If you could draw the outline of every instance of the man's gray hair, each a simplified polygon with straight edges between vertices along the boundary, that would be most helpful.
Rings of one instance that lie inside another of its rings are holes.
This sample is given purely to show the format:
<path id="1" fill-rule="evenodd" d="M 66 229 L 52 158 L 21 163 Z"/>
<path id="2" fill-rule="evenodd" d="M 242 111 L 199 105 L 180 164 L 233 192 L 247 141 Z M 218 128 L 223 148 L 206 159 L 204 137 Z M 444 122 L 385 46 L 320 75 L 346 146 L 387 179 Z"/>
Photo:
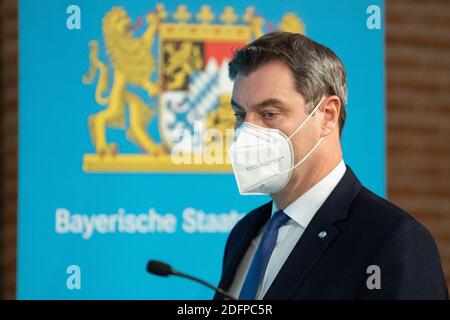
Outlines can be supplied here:
<path id="1" fill-rule="evenodd" d="M 280 61 L 289 66 L 295 79 L 297 89 L 304 97 L 309 113 L 319 103 L 323 95 L 329 96 L 334 95 L 340 98 L 341 106 L 339 117 L 339 128 L 341 133 L 345 122 L 347 98 L 346 71 L 342 63 L 335 53 L 330 49 L 312 40 L 301 34 L 286 32 L 272 32 L 261 37 L 235 52 L 233 60 L 229 63 L 229 76 L 233 81 L 239 73 L 245 75 L 249 74 L 268 62 Z"/>

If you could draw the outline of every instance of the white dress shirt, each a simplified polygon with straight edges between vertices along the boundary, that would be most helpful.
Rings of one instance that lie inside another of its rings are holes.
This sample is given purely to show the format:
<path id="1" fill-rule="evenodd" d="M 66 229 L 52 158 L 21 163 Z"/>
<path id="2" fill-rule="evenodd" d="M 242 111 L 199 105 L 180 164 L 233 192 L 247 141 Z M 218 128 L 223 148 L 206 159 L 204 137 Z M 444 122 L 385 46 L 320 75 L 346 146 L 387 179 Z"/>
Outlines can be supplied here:
<path id="1" fill-rule="evenodd" d="M 261 300 L 269 288 L 273 281 L 315 214 L 331 193 L 343 176 L 346 170 L 345 162 L 342 160 L 328 175 L 289 205 L 283 210 L 291 219 L 283 226 L 279 229 L 276 243 L 263 278 L 257 291 L 256 299 Z M 258 234 L 252 241 L 239 265 L 229 291 L 232 296 L 238 298 L 252 261 L 261 239 L 264 227 L 262 227 Z M 272 210 L 272 214 L 278 210 L 273 202 Z"/>

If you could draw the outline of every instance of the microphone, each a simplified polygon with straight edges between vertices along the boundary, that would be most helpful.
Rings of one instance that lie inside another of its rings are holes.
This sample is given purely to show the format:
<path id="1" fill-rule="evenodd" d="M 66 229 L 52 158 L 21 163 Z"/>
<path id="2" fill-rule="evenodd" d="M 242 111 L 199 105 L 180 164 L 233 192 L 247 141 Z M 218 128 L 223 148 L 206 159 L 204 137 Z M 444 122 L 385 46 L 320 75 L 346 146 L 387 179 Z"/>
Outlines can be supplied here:
<path id="1" fill-rule="evenodd" d="M 147 272 L 160 276 L 167 277 L 170 275 L 173 275 L 181 277 L 192 280 L 201 284 L 215 291 L 224 297 L 230 300 L 237 300 L 222 289 L 214 286 L 205 281 L 187 274 L 174 270 L 171 266 L 163 262 L 156 260 L 150 260 L 147 265 Z"/>

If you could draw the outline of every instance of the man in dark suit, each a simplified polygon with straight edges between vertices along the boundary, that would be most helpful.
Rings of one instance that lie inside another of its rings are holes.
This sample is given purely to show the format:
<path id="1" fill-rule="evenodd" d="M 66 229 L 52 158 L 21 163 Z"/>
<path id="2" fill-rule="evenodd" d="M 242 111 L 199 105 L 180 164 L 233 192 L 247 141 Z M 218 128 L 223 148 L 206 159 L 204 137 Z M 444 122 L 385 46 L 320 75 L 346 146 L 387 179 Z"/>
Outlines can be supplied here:
<path id="1" fill-rule="evenodd" d="M 233 229 L 226 243 L 220 287 L 239 299 L 448 299 L 448 292 L 437 248 L 431 235 L 425 228 L 404 211 L 366 189 L 343 160 L 340 139 L 346 116 L 345 108 L 347 100 L 346 73 L 341 61 L 330 49 L 299 34 L 276 32 L 264 36 L 236 52 L 229 66 L 230 76 L 234 83 L 232 102 L 236 115 L 237 138 L 230 152 L 240 194 L 269 194 L 273 200 L 247 214 Z M 242 165 L 236 159 L 245 152 L 255 156 Z M 262 149 L 278 156 L 261 160 L 260 153 Z M 222 299 L 217 293 L 214 299 Z"/>

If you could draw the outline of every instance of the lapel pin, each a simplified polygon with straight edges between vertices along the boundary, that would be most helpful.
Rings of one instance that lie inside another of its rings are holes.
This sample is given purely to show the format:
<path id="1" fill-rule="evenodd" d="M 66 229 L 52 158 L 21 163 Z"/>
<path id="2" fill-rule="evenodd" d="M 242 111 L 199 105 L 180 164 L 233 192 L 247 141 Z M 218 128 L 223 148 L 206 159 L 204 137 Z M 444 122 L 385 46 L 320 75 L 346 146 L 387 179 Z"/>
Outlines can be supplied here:
<path id="1" fill-rule="evenodd" d="M 325 231 L 321 231 L 318 235 L 318 236 L 320 239 L 324 239 L 327 235 L 327 232 Z"/>

